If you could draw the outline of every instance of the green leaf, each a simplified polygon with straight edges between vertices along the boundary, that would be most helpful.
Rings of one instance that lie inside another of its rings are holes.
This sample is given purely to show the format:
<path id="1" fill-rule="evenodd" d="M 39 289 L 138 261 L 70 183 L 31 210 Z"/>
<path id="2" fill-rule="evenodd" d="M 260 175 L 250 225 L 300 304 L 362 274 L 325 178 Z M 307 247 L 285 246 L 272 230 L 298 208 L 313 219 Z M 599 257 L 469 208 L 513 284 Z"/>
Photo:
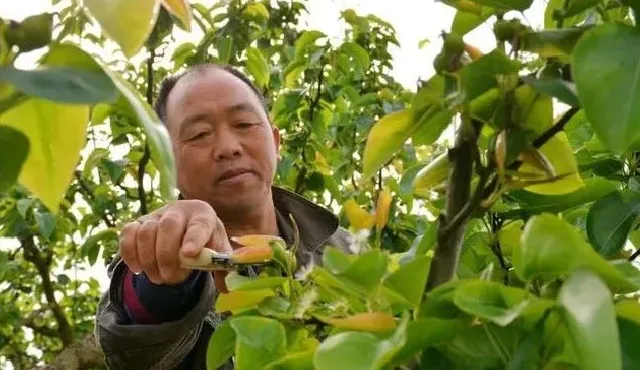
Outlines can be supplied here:
<path id="1" fill-rule="evenodd" d="M 524 34 L 521 41 L 520 48 L 523 50 L 538 54 L 542 57 L 549 58 L 555 57 L 562 58 L 566 58 L 571 55 L 578 41 L 582 36 L 590 27 L 574 27 L 537 31 L 531 31 Z"/>
<path id="2" fill-rule="evenodd" d="M 523 11 L 528 9 L 532 5 L 533 0 L 474 0 L 475 3 L 484 5 L 498 9 L 509 10 L 518 10 Z"/>
<path id="3" fill-rule="evenodd" d="M 313 350 L 307 350 L 307 351 L 291 353 L 267 365 L 263 370 L 315 370 L 313 366 L 313 358 L 315 351 Z"/>
<path id="4" fill-rule="evenodd" d="M 595 6 L 599 4 L 602 0 L 570 0 L 567 8 L 564 14 L 565 17 L 570 17 L 582 12 L 587 9 Z"/>
<path id="5" fill-rule="evenodd" d="M 464 97 L 466 101 L 470 101 L 481 95 L 488 90 L 498 86 L 496 76 L 513 74 L 519 72 L 519 66 L 512 60 L 506 56 L 500 49 L 495 49 L 464 67 L 460 73 L 460 83 L 465 95 Z"/>
<path id="6" fill-rule="evenodd" d="M 635 291 L 640 289 L 640 282 L 635 281 L 635 277 L 629 278 L 623 271 L 629 263 L 625 262 L 618 262 L 617 266 L 604 260 L 584 239 L 578 229 L 554 215 L 548 214 L 542 214 L 531 217 L 525 225 L 521 248 L 515 250 L 512 262 L 516 273 L 521 279 L 528 281 L 536 277 L 545 276 L 555 277 L 570 274 L 579 269 L 587 268 L 601 277 L 611 288 L 621 292 Z"/>
<path id="7" fill-rule="evenodd" d="M 418 127 L 412 120 L 412 115 L 410 110 L 400 110 L 386 115 L 374 124 L 368 135 L 365 145 L 363 156 L 363 172 L 362 178 L 365 182 L 386 163 L 400 150 L 407 139 L 412 136 Z"/>
<path id="8" fill-rule="evenodd" d="M 329 246 L 324 249 L 323 256 L 323 267 L 333 274 L 340 274 L 346 271 L 352 263 L 353 259 L 342 251 L 335 247 Z"/>
<path id="9" fill-rule="evenodd" d="M 446 320 L 435 318 L 418 318 L 417 320 L 408 322 L 406 343 L 394 356 L 392 363 L 397 364 L 405 364 L 420 351 L 428 347 L 435 346 L 448 342 L 454 339 L 462 328 L 461 322 L 454 320 Z"/>
<path id="10" fill-rule="evenodd" d="M 416 308 L 420 305 L 425 288 L 430 266 L 431 258 L 423 255 L 418 255 L 411 261 L 401 266 L 389 276 L 385 278 L 383 284 L 402 296 Z"/>
<path id="11" fill-rule="evenodd" d="M 409 263 L 417 257 L 423 256 L 436 244 L 437 236 L 437 223 L 428 223 L 423 233 L 417 237 L 412 244 L 409 250 L 406 251 L 400 259 L 399 263 L 401 266 Z"/>
<path id="12" fill-rule="evenodd" d="M 371 250 L 357 257 L 345 271 L 338 276 L 346 278 L 362 287 L 367 291 L 371 291 L 380 284 L 380 280 L 387 270 L 388 259 L 387 255 L 378 250 Z"/>
<path id="13" fill-rule="evenodd" d="M 505 286 L 495 282 L 482 280 L 473 280 L 463 284 L 455 291 L 454 298 L 454 302 L 461 310 L 470 314 L 490 321 L 500 326 L 507 326 L 520 316 L 529 303 L 526 299 L 527 291 L 517 288 Z"/>
<path id="14" fill-rule="evenodd" d="M 286 349 L 286 334 L 284 326 L 276 320 L 260 317 L 245 316 L 243 317 L 236 317 L 231 319 L 230 325 L 236 334 L 236 342 L 235 355 L 237 359 L 236 369 L 240 370 L 261 368 L 285 355 Z"/>
<path id="15" fill-rule="evenodd" d="M 590 209 L 586 220 L 587 234 L 590 242 L 597 252 L 606 258 L 611 257 L 620 252 L 623 248 L 627 240 L 632 227 L 640 215 L 640 194 L 632 192 L 625 192 L 624 195 L 619 192 L 613 192 L 595 202 Z"/>
<path id="16" fill-rule="evenodd" d="M 637 349 L 637 344 L 640 343 L 640 324 L 636 322 L 618 316 L 617 321 L 619 334 L 622 356 L 622 369 L 627 370 L 631 370 L 640 368 L 640 353 Z"/>
<path id="17" fill-rule="evenodd" d="M 573 53 L 572 70 L 578 93 L 588 119 L 600 139 L 609 149 L 618 154 L 624 153 L 633 142 L 640 139 L 640 73 L 640 60 L 636 57 L 640 52 L 640 29 L 626 25 L 610 23 L 593 28 L 581 38 Z"/>
<path id="18" fill-rule="evenodd" d="M 272 277 L 262 277 L 254 279 L 251 279 L 233 287 L 232 289 L 236 291 L 258 290 L 280 286 L 285 283 L 288 279 L 285 277 L 280 277 L 274 276 Z"/>
<path id="19" fill-rule="evenodd" d="M 384 369 L 385 367 L 401 349 L 405 345 L 407 338 L 407 327 L 408 321 L 405 319 L 388 339 L 383 340 L 372 334 L 359 332 L 344 332 L 330 336 L 319 345 L 315 353 L 313 361 L 315 369 L 320 370 L 334 370 L 339 369 L 362 370 L 373 370 Z"/>
<path id="20" fill-rule="evenodd" d="M 234 42 L 232 37 L 228 36 L 223 36 L 216 40 L 218 55 L 218 59 L 223 63 L 229 63 L 233 54 L 234 50 Z"/>
<path id="21" fill-rule="evenodd" d="M 96 263 L 100 250 L 101 245 L 105 246 L 108 243 L 118 243 L 118 234 L 117 230 L 113 228 L 108 229 L 102 230 L 95 234 L 91 236 L 86 240 L 81 249 L 82 251 L 82 255 L 87 257 L 90 265 L 94 265 Z"/>
<path id="22" fill-rule="evenodd" d="M 270 78 L 270 69 L 269 64 L 260 50 L 254 47 L 252 47 L 247 49 L 247 59 L 246 66 L 249 72 L 254 78 L 256 82 L 259 87 L 264 87 L 268 86 Z"/>
<path id="23" fill-rule="evenodd" d="M 561 102 L 573 107 L 580 107 L 580 102 L 577 96 L 576 88 L 574 84 L 557 78 L 547 77 L 534 78 L 530 76 L 524 76 L 522 78 L 524 82 L 530 84 L 537 92 L 556 98 Z"/>
<path id="24" fill-rule="evenodd" d="M 300 35 L 296 41 L 294 46 L 295 50 L 295 60 L 303 57 L 307 51 L 308 46 L 314 43 L 320 38 L 324 38 L 327 36 L 323 32 L 315 30 L 306 30 Z"/>
<path id="25" fill-rule="evenodd" d="M 585 186 L 568 194 L 558 195 L 546 195 L 538 194 L 522 190 L 509 192 L 508 196 L 520 205 L 519 209 L 512 210 L 501 213 L 501 217 L 512 218 L 519 214 L 537 214 L 546 212 L 555 213 L 567 210 L 588 203 L 592 202 L 616 190 L 618 186 L 617 182 L 597 177 L 585 180 Z"/>
<path id="26" fill-rule="evenodd" d="M 84 0 L 83 4 L 88 13 L 95 18 L 103 31 L 119 45 L 126 57 L 132 57 L 141 49 L 151 32 L 156 21 L 159 11 L 160 1 L 152 0 L 140 0 L 136 1 L 122 0 Z"/>
<path id="27" fill-rule="evenodd" d="M 370 58 L 369 54 L 363 47 L 358 44 L 354 42 L 345 42 L 339 47 L 342 51 L 346 52 L 346 54 L 353 58 L 355 64 L 361 72 L 363 72 L 369 69 L 370 62 Z"/>
<path id="28" fill-rule="evenodd" d="M 562 313 L 572 338 L 582 369 L 591 370 L 605 370 L 622 369 L 619 334 L 616 321 L 615 310 L 610 291 L 600 278 L 588 271 L 578 270 L 571 274 L 560 290 L 558 298 L 558 302 L 563 309 Z"/>
<path id="29" fill-rule="evenodd" d="M 160 174 L 160 191 L 165 200 L 175 199 L 173 192 L 176 182 L 175 163 L 171 141 L 167 129 L 158 118 L 156 114 L 132 85 L 118 74 L 99 64 L 89 54 L 72 44 L 56 44 L 51 46 L 48 52 L 43 58 L 43 63 L 50 66 L 65 66 L 94 71 L 101 71 L 109 76 L 124 99 L 124 107 L 128 109 L 132 119 L 138 123 L 145 133 L 151 152 L 151 157 Z"/>
<path id="30" fill-rule="evenodd" d="M 412 136 L 412 144 L 416 146 L 429 145 L 433 144 L 440 137 L 444 130 L 448 127 L 452 120 L 453 116 L 448 110 L 441 107 L 434 106 L 423 114 L 414 125 L 418 127 L 416 131 Z"/>
<path id="31" fill-rule="evenodd" d="M 41 234 L 45 239 L 49 239 L 54 229 L 56 224 L 56 220 L 52 217 L 50 213 L 44 212 L 34 211 L 34 217 Z"/>
<path id="32" fill-rule="evenodd" d="M 0 116 L 0 123 L 21 131 L 29 140 L 30 148 L 27 158 L 23 165 L 18 181 L 36 195 L 53 214 L 57 213 L 58 207 L 71 181 L 80 152 L 84 146 L 89 112 L 89 106 L 56 104 L 50 101 L 32 98 L 27 101 L 10 109 Z"/>
<path id="33" fill-rule="evenodd" d="M 206 363 L 207 369 L 217 369 L 225 364 L 234 353 L 236 344 L 236 333 L 231 326 L 231 320 L 225 320 L 213 333 L 210 338 L 208 343 L 206 355 Z"/>
<path id="34" fill-rule="evenodd" d="M 492 8 L 488 7 L 482 7 L 480 14 L 462 11 L 458 10 L 455 15 L 451 28 L 451 32 L 458 35 L 463 36 L 468 33 L 472 31 L 482 24 L 493 15 L 495 14 L 496 10 Z"/>
<path id="35" fill-rule="evenodd" d="M 28 137 L 20 131 L 12 127 L 0 125 L 0 193 L 7 191 L 11 187 L 15 184 L 19 177 L 26 160 L 27 160 L 30 149 L 30 145 Z"/>
<path id="36" fill-rule="evenodd" d="M 556 28 L 557 22 L 554 16 L 555 11 L 561 12 L 564 6 L 565 0 L 549 0 L 545 9 L 544 18 L 544 27 L 548 29 L 551 28 Z M 585 19 L 586 15 L 585 13 L 581 13 L 574 16 L 568 17 L 564 17 L 563 26 L 566 27 L 577 25 L 577 24 Z"/>

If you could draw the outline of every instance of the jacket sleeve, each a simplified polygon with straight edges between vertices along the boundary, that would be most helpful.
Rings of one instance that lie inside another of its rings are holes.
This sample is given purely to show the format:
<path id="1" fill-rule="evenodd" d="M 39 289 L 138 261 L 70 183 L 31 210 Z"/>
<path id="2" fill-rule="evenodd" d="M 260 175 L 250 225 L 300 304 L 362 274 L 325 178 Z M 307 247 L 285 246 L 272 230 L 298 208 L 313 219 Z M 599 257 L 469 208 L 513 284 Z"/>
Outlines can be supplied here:
<path id="1" fill-rule="evenodd" d="M 105 356 L 105 363 L 108 369 L 114 370 L 119 369 L 172 369 L 178 366 L 194 347 L 198 339 L 207 314 L 212 308 L 217 295 L 211 274 L 206 274 L 202 291 L 195 306 L 180 319 L 158 324 L 146 324 L 140 325 L 130 324 L 123 305 L 123 280 L 128 269 L 117 255 L 113 262 L 109 265 L 108 274 L 111 280 L 109 289 L 103 294 L 98 305 L 95 326 L 95 335 L 98 343 Z"/>

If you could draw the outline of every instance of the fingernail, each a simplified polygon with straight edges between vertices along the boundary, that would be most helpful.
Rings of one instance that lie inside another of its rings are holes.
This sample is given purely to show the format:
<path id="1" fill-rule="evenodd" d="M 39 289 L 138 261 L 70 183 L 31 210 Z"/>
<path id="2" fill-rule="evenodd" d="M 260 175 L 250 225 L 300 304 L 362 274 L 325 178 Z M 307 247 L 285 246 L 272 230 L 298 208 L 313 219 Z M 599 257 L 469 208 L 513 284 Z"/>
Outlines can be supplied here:
<path id="1" fill-rule="evenodd" d="M 194 243 L 190 242 L 187 242 L 183 247 L 183 252 L 185 252 L 188 254 L 192 254 L 196 252 L 196 248 Z"/>

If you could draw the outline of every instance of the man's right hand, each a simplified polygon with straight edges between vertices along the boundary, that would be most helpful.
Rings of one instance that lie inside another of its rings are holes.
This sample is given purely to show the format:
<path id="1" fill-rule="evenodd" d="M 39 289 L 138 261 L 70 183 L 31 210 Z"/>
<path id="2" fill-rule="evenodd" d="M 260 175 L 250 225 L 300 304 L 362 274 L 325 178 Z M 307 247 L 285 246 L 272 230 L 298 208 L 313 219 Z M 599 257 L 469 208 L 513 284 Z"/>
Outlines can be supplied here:
<path id="1" fill-rule="evenodd" d="M 171 285 L 178 284 L 186 280 L 192 271 L 179 267 L 179 254 L 188 257 L 196 258 L 203 248 L 208 248 L 221 252 L 227 252 L 232 250 L 223 224 L 209 204 L 198 200 L 178 200 L 136 220 L 128 224 L 122 229 L 120 237 L 120 254 L 125 264 L 135 273 L 144 272 L 153 283 L 158 285 L 162 284 Z"/>

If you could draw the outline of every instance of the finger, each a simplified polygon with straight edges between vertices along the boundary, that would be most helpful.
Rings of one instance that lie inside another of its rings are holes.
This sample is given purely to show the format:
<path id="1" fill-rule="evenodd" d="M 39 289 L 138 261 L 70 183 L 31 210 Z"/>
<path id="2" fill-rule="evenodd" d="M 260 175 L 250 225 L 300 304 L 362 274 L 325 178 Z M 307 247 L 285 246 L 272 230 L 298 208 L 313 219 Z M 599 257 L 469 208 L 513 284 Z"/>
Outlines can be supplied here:
<path id="1" fill-rule="evenodd" d="M 200 214 L 196 214 L 189 219 L 184 237 L 183 236 L 181 252 L 187 257 L 196 257 L 199 253 L 209 241 L 214 230 L 216 217 L 211 217 L 210 215 Z"/>
<path id="2" fill-rule="evenodd" d="M 150 220 L 143 223 L 139 228 L 137 234 L 137 251 L 138 259 L 143 270 L 151 281 L 156 284 L 160 284 L 161 280 L 158 269 L 155 250 L 157 229 L 157 221 Z"/>
<path id="3" fill-rule="evenodd" d="M 136 244 L 137 232 L 141 224 L 137 222 L 133 222 L 124 226 L 121 232 L 119 246 L 121 258 L 131 271 L 137 274 L 141 272 L 142 268 L 138 259 L 136 248 Z"/>
<path id="4" fill-rule="evenodd" d="M 219 252 L 231 252 L 233 249 L 231 245 L 224 226 L 221 220 L 216 217 L 216 226 L 208 243 L 207 246 L 209 248 Z"/>
<path id="5" fill-rule="evenodd" d="M 160 218 L 156 236 L 156 247 L 155 251 L 157 264 L 160 275 L 164 281 L 171 281 L 175 280 L 179 267 L 178 255 L 185 230 L 186 221 L 186 217 L 184 213 L 179 211 L 169 211 Z"/>

